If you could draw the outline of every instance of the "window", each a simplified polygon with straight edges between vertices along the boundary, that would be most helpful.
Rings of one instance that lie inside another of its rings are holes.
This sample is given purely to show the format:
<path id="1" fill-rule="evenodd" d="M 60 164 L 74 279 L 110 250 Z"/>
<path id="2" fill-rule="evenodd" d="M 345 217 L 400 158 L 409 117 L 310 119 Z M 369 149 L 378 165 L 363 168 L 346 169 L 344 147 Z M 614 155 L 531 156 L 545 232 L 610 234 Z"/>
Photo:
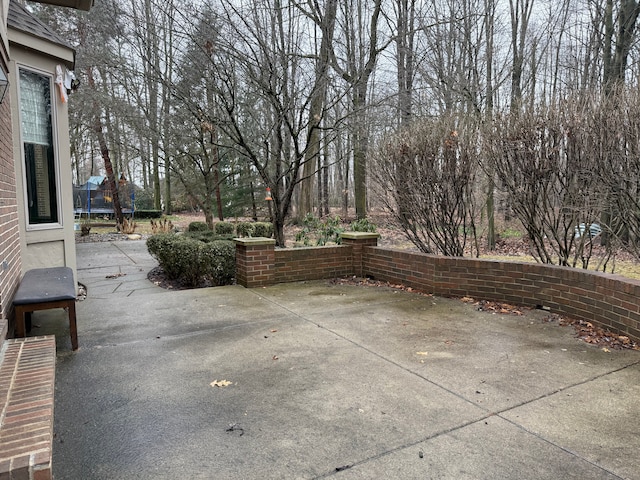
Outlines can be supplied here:
<path id="1" fill-rule="evenodd" d="M 53 139 L 51 93 L 51 81 L 50 77 L 26 70 L 20 69 L 20 99 L 21 129 L 24 152 L 27 197 L 28 219 L 30 224 L 58 223 L 58 208 L 56 182 L 56 174 Z"/>

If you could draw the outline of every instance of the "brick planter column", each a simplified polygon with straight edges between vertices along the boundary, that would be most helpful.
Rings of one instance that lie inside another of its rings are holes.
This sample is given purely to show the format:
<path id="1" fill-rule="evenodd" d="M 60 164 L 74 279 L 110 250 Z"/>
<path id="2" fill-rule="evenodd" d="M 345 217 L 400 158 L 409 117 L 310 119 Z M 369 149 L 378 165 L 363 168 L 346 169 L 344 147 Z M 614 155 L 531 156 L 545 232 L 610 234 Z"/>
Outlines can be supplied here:
<path id="1" fill-rule="evenodd" d="M 342 243 L 343 245 L 352 247 L 352 258 L 354 275 L 362 277 L 363 273 L 363 247 L 377 246 L 377 242 L 380 235 L 378 233 L 360 232 L 345 232 L 341 234 Z"/>
<path id="2" fill-rule="evenodd" d="M 273 284 L 275 276 L 275 239 L 256 237 L 258 238 L 238 238 L 234 239 L 236 246 L 236 277 L 237 283 L 247 288 L 259 287 Z"/>

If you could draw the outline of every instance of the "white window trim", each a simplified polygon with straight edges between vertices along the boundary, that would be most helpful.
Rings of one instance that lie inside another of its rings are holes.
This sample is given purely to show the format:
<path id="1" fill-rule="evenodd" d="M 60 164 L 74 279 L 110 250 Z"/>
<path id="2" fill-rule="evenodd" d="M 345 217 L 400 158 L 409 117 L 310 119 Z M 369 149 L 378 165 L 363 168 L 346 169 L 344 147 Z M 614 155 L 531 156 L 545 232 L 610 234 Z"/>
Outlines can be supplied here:
<path id="1" fill-rule="evenodd" d="M 61 172 L 58 133 L 57 103 L 56 86 L 54 82 L 54 75 L 50 72 L 46 71 L 22 64 L 16 64 L 16 77 L 18 105 L 19 129 L 20 146 L 23 193 L 23 213 L 25 217 L 26 231 L 50 230 L 63 228 L 62 201 L 60 175 Z M 50 83 L 52 136 L 54 160 L 54 169 L 56 188 L 56 196 L 57 222 L 31 224 L 29 216 L 28 189 L 27 183 L 26 164 L 22 126 L 22 115 L 20 105 L 20 70 L 28 71 L 49 78 Z"/>

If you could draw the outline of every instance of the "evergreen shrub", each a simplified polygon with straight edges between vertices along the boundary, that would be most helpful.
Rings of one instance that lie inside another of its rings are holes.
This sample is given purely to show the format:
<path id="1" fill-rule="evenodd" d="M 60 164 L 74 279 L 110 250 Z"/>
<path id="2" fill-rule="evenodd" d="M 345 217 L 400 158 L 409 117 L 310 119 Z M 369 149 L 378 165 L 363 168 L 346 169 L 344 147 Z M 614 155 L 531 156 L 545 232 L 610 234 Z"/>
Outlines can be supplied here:
<path id="1" fill-rule="evenodd" d="M 255 224 L 252 222 L 241 222 L 237 224 L 236 229 L 237 235 L 240 237 L 252 237 L 257 236 L 254 234 L 255 230 Z"/>
<path id="2" fill-rule="evenodd" d="M 189 232 L 197 232 L 210 231 L 209 227 L 206 222 L 198 221 L 194 221 L 189 224 L 187 230 Z"/>
<path id="3" fill-rule="evenodd" d="M 216 240 L 232 240 L 234 235 L 220 235 L 215 232 L 211 230 L 205 231 L 185 232 L 185 236 L 205 243 L 209 243 Z"/>
<path id="4" fill-rule="evenodd" d="M 212 240 L 208 243 L 195 239 L 188 235 L 178 235 L 171 233 L 162 233 L 148 237 L 147 246 L 150 253 L 156 258 L 166 274 L 169 278 L 182 281 L 185 285 L 194 287 L 206 282 L 216 285 L 227 285 L 233 283 L 235 276 L 235 243 L 229 240 Z"/>
<path id="5" fill-rule="evenodd" d="M 136 209 L 134 212 L 134 216 L 136 219 L 140 219 L 161 218 L 163 214 L 163 211 L 161 210 L 150 209 L 146 210 L 140 209 L 141 210 Z"/>
<path id="6" fill-rule="evenodd" d="M 364 232 L 375 233 L 377 229 L 377 226 L 366 218 L 361 218 L 363 219 L 356 220 L 351 223 L 350 226 L 351 231 L 358 232 Z"/>
<path id="7" fill-rule="evenodd" d="M 257 222 L 253 224 L 253 237 L 259 237 L 272 238 L 274 234 L 274 228 L 272 223 L 268 222 Z"/>
<path id="8" fill-rule="evenodd" d="M 214 231 L 219 235 L 233 235 L 234 231 L 234 227 L 233 223 L 221 221 L 214 224 Z"/>

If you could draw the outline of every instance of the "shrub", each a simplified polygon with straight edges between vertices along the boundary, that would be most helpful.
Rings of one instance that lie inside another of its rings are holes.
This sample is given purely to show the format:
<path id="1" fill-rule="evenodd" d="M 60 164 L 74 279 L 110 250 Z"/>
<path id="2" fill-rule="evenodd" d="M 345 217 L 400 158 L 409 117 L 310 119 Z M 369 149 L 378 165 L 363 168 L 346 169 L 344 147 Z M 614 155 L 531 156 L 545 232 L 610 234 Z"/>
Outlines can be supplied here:
<path id="1" fill-rule="evenodd" d="M 134 234 L 137 227 L 137 223 L 133 219 L 123 218 L 123 223 L 118 225 L 118 229 L 124 234 Z"/>
<path id="2" fill-rule="evenodd" d="M 341 243 L 341 235 L 344 231 L 344 229 L 341 225 L 341 220 L 339 216 L 332 217 L 334 218 L 329 217 L 321 224 L 320 233 L 317 243 L 317 245 L 322 246 L 329 242 L 332 242 L 337 244 Z"/>
<path id="3" fill-rule="evenodd" d="M 228 240 L 213 240 L 207 243 L 195 239 L 188 235 L 179 235 L 168 233 L 161 233 L 150 237 L 147 241 L 147 247 L 149 251 L 157 260 L 169 278 L 180 280 L 189 286 L 197 286 L 208 280 L 212 285 L 224 285 L 231 284 L 235 276 L 235 244 Z"/>
<path id="4" fill-rule="evenodd" d="M 146 243 L 149 253 L 157 259 L 159 255 L 161 255 L 162 250 L 169 247 L 171 240 L 176 234 L 166 233 L 161 233 L 150 236 L 147 240 Z"/>
<path id="5" fill-rule="evenodd" d="M 307 214 L 303 220 L 304 225 L 302 229 L 296 236 L 296 241 L 305 243 L 303 245 L 311 245 L 311 237 L 315 237 L 317 246 L 323 246 L 330 242 L 337 244 L 341 244 L 341 239 L 340 235 L 345 231 L 341 224 L 341 220 L 339 216 L 331 217 L 321 220 L 311 214 Z"/>
<path id="6" fill-rule="evenodd" d="M 91 224 L 88 222 L 83 222 L 81 225 L 81 236 L 88 236 L 90 233 L 91 228 Z"/>
<path id="7" fill-rule="evenodd" d="M 203 266 L 205 275 L 216 285 L 227 285 L 232 284 L 235 277 L 236 264 L 235 259 L 235 243 L 229 240 L 217 240 L 203 245 L 201 253 Z"/>
<path id="8" fill-rule="evenodd" d="M 228 222 L 218 222 L 214 224 L 214 231 L 219 235 L 233 235 L 234 231 L 234 226 L 232 223 Z"/>
<path id="9" fill-rule="evenodd" d="M 140 210 L 136 209 L 134 213 L 134 217 L 138 219 L 161 218 L 163 213 L 162 210 Z"/>
<path id="10" fill-rule="evenodd" d="M 175 228 L 171 221 L 165 217 L 160 220 L 156 221 L 152 219 L 150 220 L 150 224 L 153 234 L 162 233 L 167 233 L 174 232 Z"/>
<path id="11" fill-rule="evenodd" d="M 219 235 L 215 233 L 215 232 L 211 230 L 205 231 L 185 232 L 185 236 L 192 239 L 207 243 L 217 240 L 232 240 L 233 235 Z"/>
<path id="12" fill-rule="evenodd" d="M 302 221 L 303 227 L 296 235 L 296 242 L 302 242 L 305 246 L 310 245 L 310 238 L 311 234 L 317 230 L 320 223 L 320 220 L 311 213 L 307 213 Z"/>
<path id="13" fill-rule="evenodd" d="M 254 229 L 253 234 L 254 237 L 259 237 L 272 238 L 274 233 L 274 228 L 272 223 L 268 222 L 257 222 L 252 224 Z"/>
<path id="14" fill-rule="evenodd" d="M 351 231 L 358 232 L 367 232 L 376 233 L 377 226 L 366 218 L 362 218 L 351 223 L 350 227 Z"/>
<path id="15" fill-rule="evenodd" d="M 240 237 L 252 237 L 257 235 L 254 235 L 255 229 L 255 224 L 251 222 L 241 222 L 237 224 L 236 229 L 237 235 Z"/>
<path id="16" fill-rule="evenodd" d="M 194 221 L 189 224 L 187 230 L 189 232 L 199 232 L 210 231 L 209 227 L 206 222 L 198 221 Z"/>
<path id="17" fill-rule="evenodd" d="M 147 247 L 150 254 L 155 257 L 169 278 L 176 279 L 181 278 L 184 268 L 180 259 L 184 249 L 188 248 L 180 243 L 181 240 L 188 240 L 197 242 L 184 237 L 170 233 L 163 233 L 150 236 L 147 240 Z"/>

